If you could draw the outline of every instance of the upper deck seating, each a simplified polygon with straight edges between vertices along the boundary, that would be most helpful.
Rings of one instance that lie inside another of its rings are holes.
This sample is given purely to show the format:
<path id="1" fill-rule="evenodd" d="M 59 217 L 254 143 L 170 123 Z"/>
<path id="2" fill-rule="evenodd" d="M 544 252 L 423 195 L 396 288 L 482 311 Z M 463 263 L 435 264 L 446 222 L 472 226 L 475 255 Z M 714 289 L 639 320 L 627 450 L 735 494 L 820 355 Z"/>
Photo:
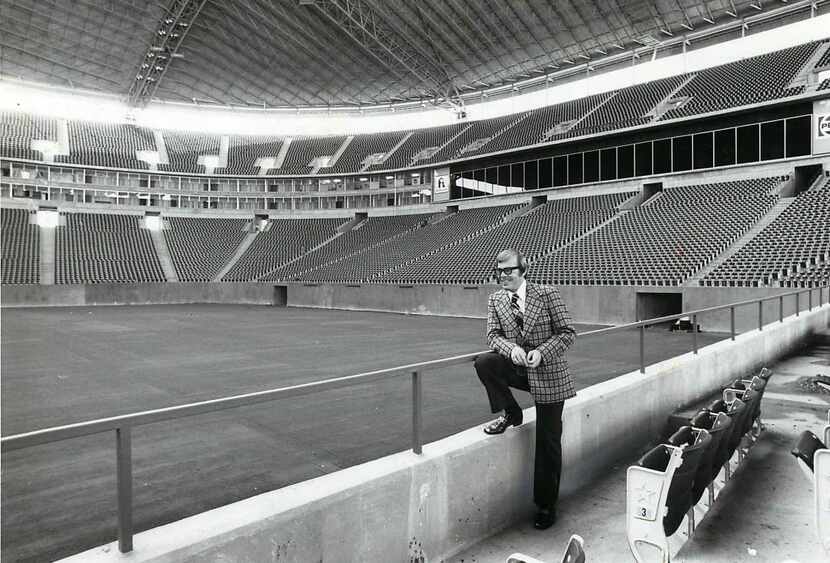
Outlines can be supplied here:
<path id="1" fill-rule="evenodd" d="M 613 95 L 612 91 L 558 103 L 550 106 L 533 110 L 517 130 L 508 132 L 512 136 L 513 146 L 520 146 L 563 138 L 567 135 L 563 133 L 552 134 L 552 130 L 558 125 L 570 123 L 582 119 L 599 105 L 605 103 Z"/>
<path id="2" fill-rule="evenodd" d="M 653 117 L 647 116 L 657 105 L 685 81 L 688 75 L 679 75 L 628 87 L 617 91 L 613 97 L 608 102 L 601 105 L 573 128 L 563 135 L 552 137 L 557 138 L 591 135 L 602 132 L 623 129 L 643 125 L 652 121 Z"/>
<path id="3" fill-rule="evenodd" d="M 136 158 L 136 151 L 156 151 L 155 141 L 151 131 L 131 125 L 121 124 L 68 121 L 69 143 L 69 155 L 57 155 L 56 161 L 93 166 L 117 168 L 148 169 L 148 165 Z"/>
<path id="4" fill-rule="evenodd" d="M 336 234 L 336 229 L 345 222 L 346 218 L 296 219 L 281 219 L 269 220 L 268 230 L 258 233 L 255 239 L 225 276 L 222 281 L 251 281 L 304 254 Z"/>
<path id="5" fill-rule="evenodd" d="M 799 94 L 805 87 L 788 88 L 789 84 L 819 46 L 820 42 L 813 42 L 766 54 L 757 56 L 696 72 L 695 77 L 675 94 L 674 98 L 685 97 L 691 98 L 685 105 L 667 112 L 661 119 L 669 119 L 707 113 L 734 107 L 758 103 Z"/>
<path id="6" fill-rule="evenodd" d="M 345 140 L 347 136 L 329 136 L 327 137 L 319 137 L 293 138 L 281 167 L 270 172 L 274 174 L 309 174 L 313 168 L 309 163 L 317 158 L 325 156 L 334 156 Z"/>
<path id="7" fill-rule="evenodd" d="M 57 121 L 52 118 L 23 113 L 0 111 L 0 155 L 15 158 L 34 160 L 41 160 L 42 156 L 40 152 L 31 149 L 31 141 L 40 140 L 57 141 Z"/>
<path id="8" fill-rule="evenodd" d="M 777 217 L 751 240 L 701 280 L 701 285 L 724 285 L 753 286 L 769 284 L 776 280 L 806 282 L 821 280 L 822 268 L 810 268 L 830 261 L 830 178 L 824 184 L 802 193 Z"/>
<path id="9" fill-rule="evenodd" d="M 186 282 L 201 282 L 212 281 L 216 275 L 228 262 L 246 235 L 244 228 L 248 221 L 244 219 L 213 218 L 169 217 L 165 220 L 169 223 L 170 228 L 163 231 L 179 281 Z"/>
<path id="10" fill-rule="evenodd" d="M 283 142 L 282 137 L 268 136 L 249 136 L 233 135 L 229 137 L 228 150 L 228 158 L 227 167 L 219 170 L 220 174 L 235 175 L 256 175 L 260 174 L 260 168 L 255 165 L 258 159 L 271 157 L 275 159 L 278 155 Z"/>
<path id="11" fill-rule="evenodd" d="M 431 157 L 418 162 L 419 165 L 471 157 L 472 156 L 497 150 L 495 140 L 503 133 L 521 121 L 526 114 L 513 114 L 472 122 L 470 126 Z"/>
<path id="12" fill-rule="evenodd" d="M 633 192 L 552 200 L 481 235 L 431 254 L 377 278 L 381 280 L 403 283 L 425 282 L 430 283 L 482 283 L 490 278 L 495 256 L 505 248 L 512 248 L 522 251 L 529 260 L 571 241 L 613 216 L 618 205 L 633 195 Z"/>
<path id="13" fill-rule="evenodd" d="M 292 279 L 302 273 L 376 245 L 392 237 L 426 224 L 432 216 L 431 214 L 417 214 L 410 215 L 370 217 L 356 228 L 345 232 L 330 242 L 316 249 L 305 254 L 299 259 L 288 264 L 263 277 L 263 281 Z"/>
<path id="14" fill-rule="evenodd" d="M 389 239 L 377 245 L 334 262 L 329 263 L 300 275 L 298 279 L 313 281 L 369 281 L 389 271 L 448 246 L 456 244 L 489 228 L 498 223 L 504 216 L 518 207 L 517 205 L 474 208 L 462 210 L 438 221 Z"/>
<path id="15" fill-rule="evenodd" d="M 66 221 L 65 227 L 58 227 L 56 235 L 56 284 L 94 283 L 163 282 L 165 278 L 148 230 L 140 228 L 141 216 L 85 213 L 62 213 Z"/>
<path id="16" fill-rule="evenodd" d="M 30 217 L 35 213 L 25 209 L 4 208 L 0 210 L 0 240 L 2 247 L 2 284 L 37 284 L 40 280 L 39 266 L 40 252 L 40 230 L 37 224 L 30 224 Z"/>
<path id="17" fill-rule="evenodd" d="M 466 123 L 457 123 L 450 125 L 414 130 L 409 138 L 382 164 L 375 164 L 369 167 L 367 171 L 382 170 L 391 170 L 419 164 L 427 159 L 428 149 L 437 150 L 470 124 Z"/>
<path id="18" fill-rule="evenodd" d="M 201 173 L 205 172 L 205 167 L 197 162 L 200 156 L 211 155 L 219 156 L 221 137 L 217 135 L 202 133 L 175 131 L 163 131 L 162 135 L 165 143 L 169 164 L 158 164 L 159 170 L 193 173 Z"/>
<path id="19" fill-rule="evenodd" d="M 396 131 L 384 133 L 364 134 L 355 136 L 333 167 L 323 169 L 323 173 L 333 173 L 354 172 L 359 170 L 363 167 L 363 163 L 370 155 L 379 154 L 385 154 L 397 145 L 406 135 L 406 131 Z"/>
<path id="20" fill-rule="evenodd" d="M 594 232 L 534 262 L 531 270 L 535 279 L 560 284 L 679 285 L 737 240 L 775 204 L 776 196 L 769 194 L 780 178 L 767 178 L 668 188 L 642 205 L 620 216 Z"/>

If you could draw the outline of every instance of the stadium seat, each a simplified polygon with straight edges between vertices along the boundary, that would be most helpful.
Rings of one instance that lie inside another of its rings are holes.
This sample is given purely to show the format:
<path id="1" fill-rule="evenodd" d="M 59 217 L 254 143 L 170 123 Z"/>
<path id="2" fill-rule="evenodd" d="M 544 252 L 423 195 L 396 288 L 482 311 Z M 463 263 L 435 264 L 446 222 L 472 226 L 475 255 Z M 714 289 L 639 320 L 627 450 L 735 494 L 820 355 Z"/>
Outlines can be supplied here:
<path id="1" fill-rule="evenodd" d="M 825 442 L 811 431 L 807 430 L 800 435 L 791 453 L 813 488 L 814 506 L 818 538 L 826 554 L 830 559 L 830 451 L 827 447 L 827 441 L 830 437 L 830 410 L 828 410 L 828 423 L 824 429 Z"/>
<path id="2" fill-rule="evenodd" d="M 695 504 L 696 483 L 701 482 L 709 482 L 708 477 L 711 472 L 711 463 L 706 467 L 701 468 L 702 461 L 707 457 L 713 439 L 705 429 L 694 429 L 690 426 L 684 426 L 671 436 L 668 440 L 668 444 L 681 448 L 683 462 L 676 471 L 670 485 L 667 501 L 667 510 L 663 522 L 666 535 L 670 536 L 677 530 L 686 514 Z"/>
<path id="3" fill-rule="evenodd" d="M 543 561 L 520 553 L 513 553 L 507 558 L 506 563 L 586 563 L 586 555 L 584 549 L 584 541 L 582 537 L 576 534 L 572 534 L 561 558 L 556 560 Z"/>
<path id="4" fill-rule="evenodd" d="M 707 430 L 711 437 L 711 441 L 709 449 L 711 452 L 711 473 L 707 483 L 707 486 L 715 479 L 728 458 L 728 439 L 732 431 L 732 420 L 724 413 L 714 413 L 708 410 L 702 410 L 689 421 L 693 427 Z M 695 492 L 698 501 L 702 495 L 702 491 L 695 487 Z M 710 503 L 714 501 L 713 493 L 709 499 Z"/>
<path id="5" fill-rule="evenodd" d="M 742 429 L 744 428 L 745 418 L 749 413 L 745 403 L 739 399 L 735 399 L 731 404 L 727 404 L 723 399 L 718 399 L 709 405 L 708 409 L 712 412 L 717 413 L 725 413 L 732 419 L 732 431 L 727 438 L 727 452 L 728 456 L 723 467 L 727 470 L 727 479 L 731 477 L 732 468 L 730 464 L 733 455 L 741 441 L 743 436 Z"/>
<path id="6" fill-rule="evenodd" d="M 626 529 L 629 546 L 637 562 L 642 563 L 652 560 L 650 556 L 655 549 L 660 556 L 659 560 L 667 562 L 670 558 L 671 547 L 664 528 L 663 517 L 671 485 L 675 472 L 683 462 L 683 453 L 681 448 L 661 443 L 647 453 L 634 466 L 628 467 L 626 489 Z"/>

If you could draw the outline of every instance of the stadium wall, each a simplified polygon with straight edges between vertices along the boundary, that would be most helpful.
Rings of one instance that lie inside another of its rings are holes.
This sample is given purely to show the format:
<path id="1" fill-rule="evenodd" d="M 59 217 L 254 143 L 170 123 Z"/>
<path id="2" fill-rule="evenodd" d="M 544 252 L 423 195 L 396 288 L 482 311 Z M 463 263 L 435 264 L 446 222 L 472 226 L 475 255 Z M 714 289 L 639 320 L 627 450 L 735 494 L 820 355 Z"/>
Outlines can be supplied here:
<path id="1" fill-rule="evenodd" d="M 212 303 L 241 304 L 286 305 L 285 290 L 269 284 L 245 283 L 128 283 L 114 284 L 60 285 L 47 286 L 39 285 L 3 285 L 0 303 L 4 307 L 71 306 Z"/>
<path id="2" fill-rule="evenodd" d="M 71 562 L 158 561 L 434 561 L 445 560 L 471 545 L 532 514 L 531 493 L 535 414 L 532 408 L 525 413 L 525 424 L 497 438 L 487 437 L 476 427 L 425 446 L 422 455 L 403 452 L 267 493 L 137 534 L 134 552 L 124 557 L 113 543 L 67 558 Z M 735 342 L 724 340 L 701 349 L 697 355 L 685 354 L 648 367 L 645 374 L 633 372 L 580 391 L 564 409 L 564 453 L 563 494 L 571 493 L 602 475 L 613 463 L 627 462 L 660 434 L 668 414 L 718 391 L 721 384 L 759 369 L 803 344 L 815 332 L 829 327 L 830 303 L 820 307 L 738 336 Z"/>
<path id="3" fill-rule="evenodd" d="M 293 306 L 395 312 L 409 314 L 421 314 L 459 316 L 478 318 L 486 317 L 488 295 L 499 288 L 495 285 L 459 286 L 455 285 L 340 284 L 296 283 L 287 285 L 288 305 Z M 578 322 L 606 324 L 622 324 L 636 321 L 636 286 L 561 286 L 560 292 L 573 318 Z"/>
<path id="4" fill-rule="evenodd" d="M 395 312 L 409 314 L 422 314 L 460 316 L 479 318 L 486 317 L 488 295 L 499 288 L 494 285 L 465 286 L 445 285 L 343 284 L 296 283 L 287 285 L 287 305 L 292 306 Z M 787 288 L 732 288 L 649 286 L 559 286 L 560 293 L 574 320 L 581 323 L 618 325 L 637 321 L 637 294 L 683 293 L 683 311 L 713 307 L 741 301 L 774 296 L 795 290 Z M 704 314 L 698 320 L 702 330 L 730 331 L 729 311 Z M 743 306 L 735 310 L 736 331 L 744 331 L 758 326 L 758 312 L 756 306 Z M 764 304 L 764 319 L 779 319 L 779 301 L 773 300 Z M 784 316 L 795 312 L 795 298 L 791 296 L 784 299 Z M 808 298 L 805 293 L 801 298 L 801 309 L 807 308 Z M 818 290 L 814 290 L 813 303 L 818 304 Z M 824 303 L 828 300 L 828 291 L 824 289 Z"/>

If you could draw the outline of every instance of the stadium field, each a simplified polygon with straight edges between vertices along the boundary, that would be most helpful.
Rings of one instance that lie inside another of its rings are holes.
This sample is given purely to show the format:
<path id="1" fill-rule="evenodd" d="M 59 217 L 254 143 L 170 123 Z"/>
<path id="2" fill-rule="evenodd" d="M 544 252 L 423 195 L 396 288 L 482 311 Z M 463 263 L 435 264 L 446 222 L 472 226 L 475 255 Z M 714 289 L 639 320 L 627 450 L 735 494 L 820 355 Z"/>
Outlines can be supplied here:
<path id="1" fill-rule="evenodd" d="M 2 436 L 75 422 L 285 386 L 484 350 L 484 319 L 417 316 L 382 313 L 234 305 L 183 305 L 18 309 L 4 309 L 2 327 Z M 133 430 L 134 519 L 138 531 L 408 448 L 411 430 L 410 379 L 399 376 L 388 381 L 140 427 Z M 103 434 L 7 453 L 2 458 L 2 548 L 4 561 L 39 561 L 62 557 L 115 539 L 115 436 Z M 471 365 L 427 373 L 424 379 L 424 440 L 432 441 L 490 420 L 484 392 Z M 579 389 L 637 368 L 639 363 L 636 331 L 578 339 L 569 356 Z M 690 351 L 692 335 L 649 329 L 645 355 L 650 363 Z M 704 332 L 697 337 L 700 347 L 729 336 Z M 524 408 L 532 404 L 526 394 L 518 393 Z M 580 333 L 600 327 L 577 324 Z"/>

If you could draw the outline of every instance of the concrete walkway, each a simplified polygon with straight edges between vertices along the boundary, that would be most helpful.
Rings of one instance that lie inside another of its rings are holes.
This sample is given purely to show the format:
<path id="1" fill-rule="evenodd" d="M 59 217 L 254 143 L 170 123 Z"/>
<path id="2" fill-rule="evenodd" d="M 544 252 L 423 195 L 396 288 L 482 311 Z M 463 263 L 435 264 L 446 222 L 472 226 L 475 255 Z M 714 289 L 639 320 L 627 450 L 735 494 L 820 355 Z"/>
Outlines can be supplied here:
<path id="1" fill-rule="evenodd" d="M 764 431 L 739 472 L 728 484 L 715 506 L 699 524 L 692 539 L 681 549 L 675 561 L 689 563 L 713 562 L 794 563 L 828 562 L 817 538 L 812 488 L 789 452 L 801 432 L 808 429 L 820 433 L 827 419 L 830 396 L 805 388 L 804 380 L 819 374 L 830 376 L 830 332 L 812 347 L 772 366 L 775 375 L 770 379 L 762 404 Z M 529 520 L 495 535 L 450 559 L 447 563 L 503 563 L 510 554 L 518 552 L 552 563 L 558 563 L 570 534 L 577 533 L 584 537 L 587 562 L 615 563 L 634 560 L 627 543 L 624 518 L 626 469 L 630 463 L 624 463 L 612 468 L 605 479 L 560 500 L 558 525 L 544 532 L 536 531 Z M 641 452 L 632 455 L 632 463 Z"/>

